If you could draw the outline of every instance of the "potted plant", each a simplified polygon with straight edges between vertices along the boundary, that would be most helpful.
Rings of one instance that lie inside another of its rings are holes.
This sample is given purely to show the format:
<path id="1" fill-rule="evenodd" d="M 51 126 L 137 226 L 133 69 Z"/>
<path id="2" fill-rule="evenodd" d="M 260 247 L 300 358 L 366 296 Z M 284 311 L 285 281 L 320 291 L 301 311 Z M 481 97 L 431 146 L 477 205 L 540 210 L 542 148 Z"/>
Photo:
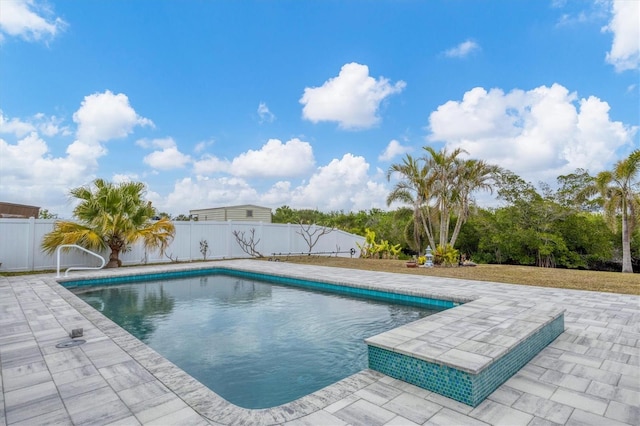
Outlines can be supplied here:
<path id="1" fill-rule="evenodd" d="M 406 262 L 406 267 L 413 268 L 418 267 L 418 261 L 415 255 L 414 257 Z"/>

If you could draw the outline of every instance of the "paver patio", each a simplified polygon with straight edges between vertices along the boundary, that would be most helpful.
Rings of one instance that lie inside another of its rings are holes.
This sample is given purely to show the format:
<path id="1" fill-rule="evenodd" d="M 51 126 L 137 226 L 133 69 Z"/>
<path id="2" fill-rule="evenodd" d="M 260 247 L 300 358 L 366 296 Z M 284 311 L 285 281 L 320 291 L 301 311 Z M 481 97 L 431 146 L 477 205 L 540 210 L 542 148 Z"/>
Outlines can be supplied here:
<path id="1" fill-rule="evenodd" d="M 233 268 L 334 282 L 357 283 L 384 290 L 400 289 L 465 298 L 494 297 L 551 302 L 565 310 L 565 331 L 520 370 L 475 408 L 370 370 L 365 370 L 306 397 L 283 406 L 260 410 L 247 410 L 228 403 L 59 285 L 53 274 L 0 277 L 0 425 L 70 424 L 83 425 L 191 424 L 384 425 L 499 425 L 640 425 L 640 296 L 635 296 L 406 275 L 249 260 L 213 261 L 208 266 Z M 159 272 L 207 266 L 204 262 L 72 273 L 73 278 Z M 83 327 L 85 344 L 69 348 L 56 348 L 57 343 L 67 340 L 70 329 Z"/>

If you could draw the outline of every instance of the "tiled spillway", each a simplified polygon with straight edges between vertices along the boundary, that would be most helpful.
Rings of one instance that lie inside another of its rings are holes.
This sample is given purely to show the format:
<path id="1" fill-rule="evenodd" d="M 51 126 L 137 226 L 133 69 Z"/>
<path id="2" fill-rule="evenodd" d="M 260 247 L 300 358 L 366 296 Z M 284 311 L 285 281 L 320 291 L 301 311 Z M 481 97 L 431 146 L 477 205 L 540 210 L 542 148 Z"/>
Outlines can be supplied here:
<path id="1" fill-rule="evenodd" d="M 532 301 L 515 301 L 484 297 L 375 336 L 365 340 L 368 346 L 369 368 L 395 378 L 443 395 L 475 407 L 564 331 L 564 309 L 560 309 L 549 303 L 536 303 Z"/>

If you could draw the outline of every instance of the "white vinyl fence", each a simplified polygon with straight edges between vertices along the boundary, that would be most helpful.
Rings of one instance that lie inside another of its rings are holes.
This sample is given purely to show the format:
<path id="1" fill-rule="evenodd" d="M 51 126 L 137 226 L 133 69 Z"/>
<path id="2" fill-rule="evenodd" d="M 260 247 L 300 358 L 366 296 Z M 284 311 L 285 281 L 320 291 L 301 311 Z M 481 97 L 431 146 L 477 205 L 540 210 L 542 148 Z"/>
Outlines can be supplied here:
<path id="1" fill-rule="evenodd" d="M 162 256 L 159 252 L 146 252 L 141 244 L 137 244 L 129 251 L 119 254 L 124 265 L 179 261 L 180 262 L 203 260 L 204 256 L 201 252 L 201 240 L 208 244 L 207 260 L 251 257 L 243 251 L 233 235 L 234 231 L 244 232 L 244 239 L 249 241 L 253 229 L 254 235 L 255 249 L 267 258 L 276 254 L 300 254 L 309 252 L 309 247 L 302 235 L 303 229 L 297 224 L 278 224 L 255 222 L 174 221 L 176 232 L 174 240 Z M 44 254 L 40 247 L 43 237 L 54 228 L 55 219 L 0 219 L 0 271 L 32 271 L 56 269 L 56 254 Z M 359 257 L 360 251 L 358 245 L 364 244 L 365 238 L 338 230 L 334 230 L 319 238 L 312 250 L 312 254 L 336 255 L 343 257 L 352 257 L 350 250 L 354 250 L 353 257 Z M 69 251 L 61 253 L 61 269 L 76 266 L 100 266 L 100 260 L 73 248 Z M 109 252 L 105 251 L 99 253 L 108 260 Z M 309 232 L 313 233 L 316 228 L 312 226 Z"/>

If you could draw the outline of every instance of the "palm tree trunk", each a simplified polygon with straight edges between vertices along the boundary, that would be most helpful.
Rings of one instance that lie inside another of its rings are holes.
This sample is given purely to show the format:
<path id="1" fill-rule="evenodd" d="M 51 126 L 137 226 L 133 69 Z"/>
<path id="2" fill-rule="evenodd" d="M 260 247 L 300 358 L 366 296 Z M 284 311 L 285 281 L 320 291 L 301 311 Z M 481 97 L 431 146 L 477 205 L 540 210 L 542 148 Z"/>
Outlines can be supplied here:
<path id="1" fill-rule="evenodd" d="M 448 209 L 444 201 L 441 202 L 440 213 L 441 217 L 440 218 L 440 228 L 439 243 L 441 247 L 445 247 L 446 245 L 448 235 L 447 234 L 447 230 L 448 222 L 447 218 L 449 214 Z"/>
<path id="2" fill-rule="evenodd" d="M 420 215 L 423 226 L 429 242 L 429 246 L 433 249 L 435 249 L 435 242 L 431 228 L 431 223 L 429 210 L 427 208 L 428 224 L 424 216 L 425 216 L 421 211 Z"/>
<path id="3" fill-rule="evenodd" d="M 117 268 L 121 265 L 121 261 L 119 259 L 119 255 L 120 249 L 112 248 L 111 247 L 111 252 L 109 257 L 109 261 L 106 265 L 105 268 Z"/>
<path id="4" fill-rule="evenodd" d="M 461 229 L 462 221 L 463 223 L 462 216 L 462 212 L 459 212 L 458 216 L 457 216 L 455 225 L 454 230 L 449 243 L 452 247 L 456 247 L 455 246 L 456 241 Z"/>
<path id="5" fill-rule="evenodd" d="M 631 259 L 630 236 L 630 230 L 628 222 L 628 216 L 626 210 L 622 213 L 622 247 L 623 257 L 622 264 L 622 273 L 633 273 L 633 269 Z"/>

